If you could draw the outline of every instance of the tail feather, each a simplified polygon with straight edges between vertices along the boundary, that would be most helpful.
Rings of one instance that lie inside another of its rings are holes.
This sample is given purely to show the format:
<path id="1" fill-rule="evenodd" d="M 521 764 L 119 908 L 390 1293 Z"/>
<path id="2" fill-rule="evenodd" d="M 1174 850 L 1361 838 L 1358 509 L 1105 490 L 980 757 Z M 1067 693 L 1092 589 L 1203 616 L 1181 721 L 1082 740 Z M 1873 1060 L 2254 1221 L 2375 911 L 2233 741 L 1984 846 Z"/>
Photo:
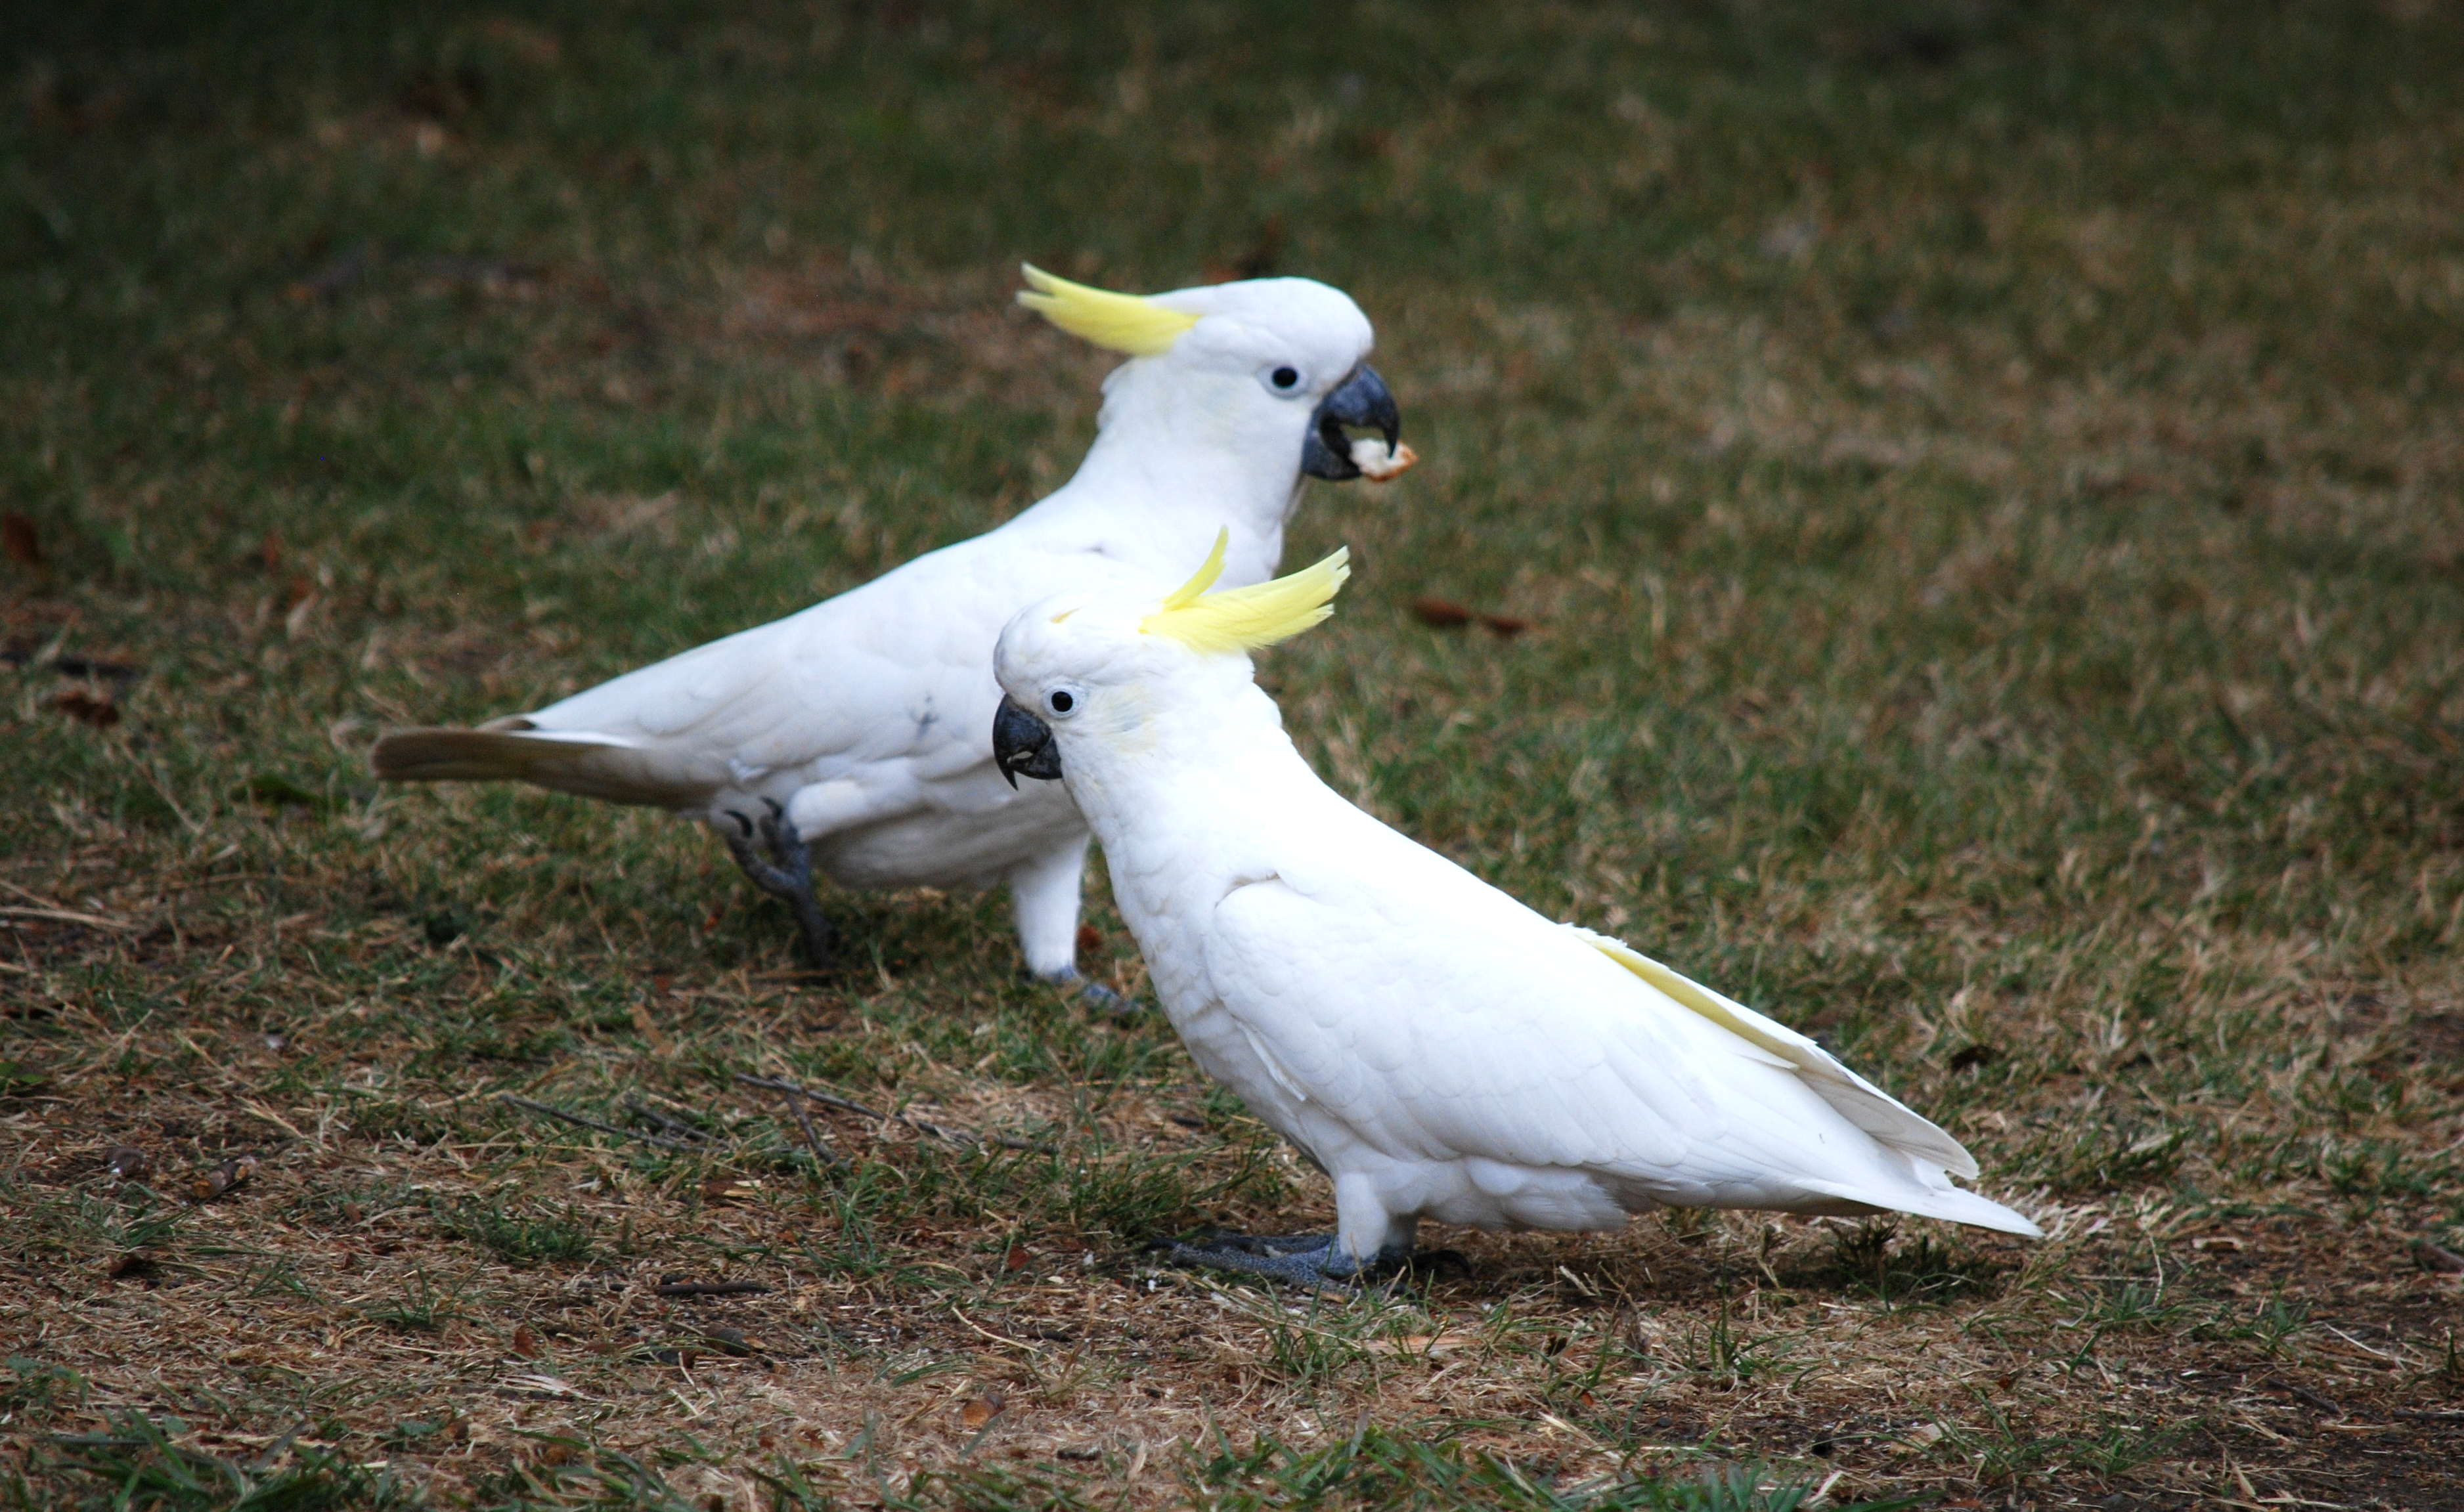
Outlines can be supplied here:
<path id="1" fill-rule="evenodd" d="M 1761 1050 L 1789 1063 L 1812 1089 L 1850 1122 L 1884 1146 L 1916 1159 L 1935 1163 L 1953 1174 L 1972 1180 L 1980 1172 L 1971 1154 L 1947 1132 L 1845 1066 L 1812 1040 L 1638 953 L 1622 941 L 1568 924 L 1568 928 L 1677 1003 L 1713 1021 Z"/>
<path id="2" fill-rule="evenodd" d="M 583 733 L 423 727 L 392 732 L 381 736 L 369 753 L 374 776 L 391 781 L 477 780 L 529 780 L 544 769 L 570 763 L 580 752 L 623 749 L 627 741 Z"/>
<path id="3" fill-rule="evenodd" d="M 1868 1187 L 1817 1180 L 1805 1180 L 1798 1183 L 1807 1190 L 1876 1209 L 1903 1212 L 2029 1238 L 2041 1238 L 2043 1230 L 2020 1213 L 1973 1192 L 1944 1184 L 1938 1187 L 1912 1182 L 1884 1192 Z"/>
<path id="4" fill-rule="evenodd" d="M 425 727 L 392 732 L 378 739 L 369 756 L 376 777 L 390 781 L 517 780 L 557 791 L 608 801 L 682 810 L 706 802 L 729 780 L 726 769 L 712 758 L 626 737 L 591 732 L 537 730 L 519 715 L 476 729 Z"/>

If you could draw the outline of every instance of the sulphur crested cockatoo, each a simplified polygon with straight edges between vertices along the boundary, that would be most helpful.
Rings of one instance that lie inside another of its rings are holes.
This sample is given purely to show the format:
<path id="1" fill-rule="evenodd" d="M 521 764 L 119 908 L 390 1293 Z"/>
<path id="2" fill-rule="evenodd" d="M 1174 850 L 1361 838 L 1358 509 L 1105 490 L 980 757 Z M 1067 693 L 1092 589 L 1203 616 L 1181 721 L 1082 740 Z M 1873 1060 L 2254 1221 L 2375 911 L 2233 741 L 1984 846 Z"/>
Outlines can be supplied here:
<path id="1" fill-rule="evenodd" d="M 1028 267 L 1022 301 L 1066 331 L 1131 359 L 1107 377 L 1096 440 L 1071 481 L 1000 528 L 921 557 L 866 584 L 785 619 L 712 643 L 547 706 L 471 729 L 416 728 L 385 734 L 371 753 L 376 776 L 392 780 L 512 779 L 607 801 L 659 806 L 713 825 L 749 878 L 790 904 L 816 964 L 827 962 L 832 933 L 810 891 L 814 869 L 847 887 L 1009 886 L 1026 968 L 1045 980 L 1072 981 L 1087 827 L 1059 790 L 1013 791 L 994 767 L 988 735 L 998 698 L 989 654 L 1001 626 L 1022 605 L 1111 575 L 1179 571 L 1230 520 L 1226 577 L 1252 583 L 1271 576 L 1306 475 L 1333 480 L 1396 473 L 1410 461 L 1392 395 L 1365 360 L 1373 344 L 1371 324 L 1344 293 L 1307 278 L 1251 280 L 1137 297 L 1075 285 Z M 1381 433 L 1352 439 L 1347 425 Z"/>
<path id="2" fill-rule="evenodd" d="M 1320 781 L 1288 739 L 1245 654 L 1319 622 L 1346 572 L 1343 553 L 1272 583 L 1204 594 L 1222 562 L 1221 546 L 1198 576 L 1168 597 L 1117 582 L 1056 596 L 1011 620 L 995 655 L 1003 699 L 992 742 L 1004 773 L 1062 781 L 1102 843 L 1117 905 L 1139 944 L 1158 997 L 1195 1060 L 1332 1178 L 1337 1233 L 1175 1247 L 1178 1258 L 1311 1284 L 1408 1257 L 1419 1218 L 1487 1226 L 1596 1230 L 1659 1206 L 1712 1206 L 1837 1215 L 1896 1210 L 2027 1236 L 2040 1231 L 2020 1214 L 1950 1183 L 1978 1170 L 1960 1144 L 1797 1033 L 1607 937 L 1551 920 L 1362 812 Z"/>

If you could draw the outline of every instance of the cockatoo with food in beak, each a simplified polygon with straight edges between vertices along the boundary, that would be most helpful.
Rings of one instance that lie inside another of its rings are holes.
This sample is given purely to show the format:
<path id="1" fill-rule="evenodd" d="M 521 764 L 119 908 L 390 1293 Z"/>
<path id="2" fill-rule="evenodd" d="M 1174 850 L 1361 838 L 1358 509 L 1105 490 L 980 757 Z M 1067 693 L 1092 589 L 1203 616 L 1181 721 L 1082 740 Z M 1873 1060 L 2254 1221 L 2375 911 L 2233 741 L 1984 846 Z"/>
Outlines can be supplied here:
<path id="1" fill-rule="evenodd" d="M 1197 576 L 1170 596 L 1115 582 L 1062 594 L 1019 613 L 1000 638 L 994 750 L 1004 773 L 1064 784 L 1102 843 L 1117 906 L 1139 944 L 1159 998 L 1195 1060 L 1332 1178 L 1337 1232 L 1175 1247 L 1176 1258 L 1313 1285 L 1409 1257 L 1417 1221 L 1573 1230 L 1607 1228 L 1658 1206 L 1748 1208 L 1829 1216 L 1897 1210 L 2031 1237 L 2040 1230 L 2013 1210 L 1950 1183 L 1978 1172 L 1962 1145 L 1797 1033 L 1607 937 L 1547 918 L 1354 807 L 1318 779 L 1282 729 L 1277 707 L 1254 683 L 1248 653 L 1320 622 L 1346 572 L 1344 553 L 1273 582 L 1207 594 L 1225 559 L 1222 540 Z"/>
<path id="2" fill-rule="evenodd" d="M 1070 482 L 998 529 L 939 550 L 803 612 L 691 650 L 542 708 L 470 729 L 418 728 L 385 734 L 371 753 L 375 775 L 390 780 L 514 780 L 612 802 L 659 806 L 712 825 L 755 884 L 790 904 L 815 964 L 828 963 L 833 933 L 811 893 L 815 869 L 846 887 L 1009 886 L 1025 968 L 1045 980 L 1071 982 L 1088 829 L 1059 789 L 1014 790 L 994 767 L 988 734 L 998 697 L 989 654 L 1001 626 L 1020 607 L 1066 587 L 1180 570 L 1230 520 L 1226 579 L 1254 583 L 1273 574 L 1305 478 L 1391 477 L 1411 464 L 1394 398 L 1367 361 L 1372 326 L 1344 293 L 1307 278 L 1265 278 L 1138 297 L 1084 287 L 1027 267 L 1023 302 L 1064 330 L 1130 360 L 1107 377 L 1097 439 Z"/>

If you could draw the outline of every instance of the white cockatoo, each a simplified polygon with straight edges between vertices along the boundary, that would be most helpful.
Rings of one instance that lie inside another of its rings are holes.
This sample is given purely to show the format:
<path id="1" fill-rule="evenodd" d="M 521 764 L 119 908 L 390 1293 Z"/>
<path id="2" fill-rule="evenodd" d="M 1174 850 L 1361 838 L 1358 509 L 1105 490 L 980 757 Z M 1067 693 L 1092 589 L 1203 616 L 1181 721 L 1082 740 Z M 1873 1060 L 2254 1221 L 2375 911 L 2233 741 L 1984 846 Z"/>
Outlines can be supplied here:
<path id="1" fill-rule="evenodd" d="M 1177 1258 L 1313 1284 L 1409 1256 L 1418 1219 L 1488 1226 L 1598 1230 L 1660 1206 L 1730 1207 L 1840 1216 L 1895 1210 L 2033 1237 L 2040 1230 L 2015 1211 L 1950 1183 L 1978 1170 L 1960 1143 L 1840 1063 L 1813 1041 L 1602 935 L 1551 920 L 1362 812 L 1324 784 L 1295 750 L 1245 654 L 1321 621 L 1346 572 L 1343 552 L 1275 582 L 1204 594 L 1224 561 L 1221 543 L 1194 579 L 1169 596 L 1117 582 L 1063 594 L 1023 611 L 1003 631 L 995 658 L 1003 698 L 992 740 L 1004 774 L 1061 780 L 1103 844 L 1116 902 L 1142 952 L 1159 998 L 1195 1060 L 1332 1178 L 1337 1233 L 1175 1247 Z"/>
<path id="2" fill-rule="evenodd" d="M 1071 982 L 1088 829 L 1059 790 L 1013 791 L 994 767 L 988 736 L 998 697 L 989 653 L 1001 626 L 1023 604 L 1111 576 L 1179 571 L 1230 520 L 1227 579 L 1255 583 L 1272 575 L 1305 478 L 1390 477 L 1410 464 L 1394 399 L 1367 359 L 1372 325 L 1346 294 L 1307 278 L 1269 278 L 1133 296 L 1076 285 L 1027 267 L 1020 300 L 1066 331 L 1131 360 L 1107 376 L 1096 440 L 1071 481 L 998 529 L 934 552 L 798 614 L 704 646 L 539 709 L 470 729 L 420 728 L 385 734 L 371 752 L 375 775 L 390 780 L 510 779 L 608 801 L 657 806 L 712 824 L 756 885 L 789 902 L 816 965 L 828 962 L 832 933 L 810 890 L 814 869 L 849 887 L 1010 886 L 1025 967 L 1039 978 Z"/>

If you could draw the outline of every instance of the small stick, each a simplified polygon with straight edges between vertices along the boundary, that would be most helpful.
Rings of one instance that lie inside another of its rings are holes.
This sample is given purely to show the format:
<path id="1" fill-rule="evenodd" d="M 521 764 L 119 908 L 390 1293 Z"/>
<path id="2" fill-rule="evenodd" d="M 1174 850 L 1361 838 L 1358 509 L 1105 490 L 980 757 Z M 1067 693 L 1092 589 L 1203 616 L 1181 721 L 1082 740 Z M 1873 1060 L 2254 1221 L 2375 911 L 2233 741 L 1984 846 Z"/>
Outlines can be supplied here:
<path id="1" fill-rule="evenodd" d="M 826 1166 L 842 1170 L 850 1169 L 848 1163 L 823 1141 L 805 1109 L 802 1096 L 795 1092 L 782 1092 L 782 1098 L 817 1159 Z"/>
<path id="2" fill-rule="evenodd" d="M 985 1135 L 961 1129 L 954 1129 L 903 1114 L 883 1114 L 857 1103 L 781 1080 L 737 1072 L 735 1080 L 743 1085 L 784 1093 L 886 1123 L 894 1121 L 952 1143 L 962 1145 L 993 1144 L 1002 1148 L 1048 1154 L 1054 1152 L 1052 1147 L 1000 1135 Z"/>
<path id="3" fill-rule="evenodd" d="M 691 1150 L 696 1147 L 683 1141 L 627 1129 L 507 1092 L 499 1094 L 499 1100 L 510 1105 L 578 1126 L 608 1133 L 624 1139 L 637 1140 L 667 1149 Z"/>
<path id="4" fill-rule="evenodd" d="M 716 1137 L 682 1120 L 653 1109 L 636 1099 L 628 1099 L 625 1106 L 627 1112 L 637 1119 L 650 1124 L 680 1139 L 696 1143 L 717 1143 Z"/>
<path id="5" fill-rule="evenodd" d="M 65 909 L 6 905 L 0 905 L 0 916 L 76 924 L 124 931 L 135 931 L 141 927 L 135 924 Z"/>
<path id="6" fill-rule="evenodd" d="M 763 1283 L 753 1282 L 673 1282 L 658 1284 L 655 1295 L 668 1298 L 721 1297 L 766 1294 L 774 1289 Z"/>

